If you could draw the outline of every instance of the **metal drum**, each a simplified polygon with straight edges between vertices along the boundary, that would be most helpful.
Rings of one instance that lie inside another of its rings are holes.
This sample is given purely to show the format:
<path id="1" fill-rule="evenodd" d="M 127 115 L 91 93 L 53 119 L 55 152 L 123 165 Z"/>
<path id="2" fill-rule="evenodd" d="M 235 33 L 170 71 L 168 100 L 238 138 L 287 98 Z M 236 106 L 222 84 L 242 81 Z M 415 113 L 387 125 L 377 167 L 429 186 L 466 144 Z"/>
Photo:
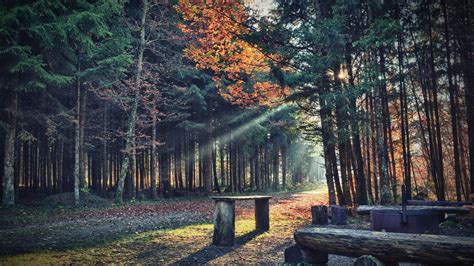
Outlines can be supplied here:
<path id="1" fill-rule="evenodd" d="M 371 211 L 370 217 L 371 221 L 371 230 L 374 231 L 399 232 L 404 233 L 418 233 L 439 234 L 439 226 L 440 220 L 438 212 L 427 210 L 405 210 L 405 219 L 403 219 L 403 212 L 396 210 L 378 210 L 374 211 Z"/>

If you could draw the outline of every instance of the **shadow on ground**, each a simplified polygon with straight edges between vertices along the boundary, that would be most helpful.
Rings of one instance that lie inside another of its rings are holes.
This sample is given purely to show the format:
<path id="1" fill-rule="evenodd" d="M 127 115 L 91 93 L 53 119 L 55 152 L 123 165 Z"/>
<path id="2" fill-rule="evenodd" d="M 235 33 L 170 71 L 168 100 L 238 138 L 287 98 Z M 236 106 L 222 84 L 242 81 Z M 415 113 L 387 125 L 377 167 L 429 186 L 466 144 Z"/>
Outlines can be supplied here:
<path id="1" fill-rule="evenodd" d="M 208 246 L 181 259 L 175 262 L 173 265 L 183 265 L 205 264 L 209 262 L 235 250 L 242 246 L 264 232 L 265 231 L 261 231 L 255 230 L 235 238 L 235 244 L 231 247 L 223 247 L 212 245 Z"/>
<path id="2" fill-rule="evenodd" d="M 51 251 L 64 252 L 70 250 L 86 248 L 98 248 L 119 241 L 136 236 L 139 233 L 153 232 L 157 230 L 161 230 L 165 228 L 171 230 L 206 221 L 204 220 L 198 220 L 178 223 L 169 219 L 160 223 L 153 223 L 158 219 L 155 217 L 139 218 L 131 220 L 125 219 L 98 221 L 82 221 L 81 223 L 73 222 L 58 226 L 53 229 L 44 228 L 42 231 L 40 226 L 32 230 L 21 229 L 7 230 L 0 231 L 0 257 L 19 255 L 34 252 Z M 145 220 L 152 220 L 148 223 L 141 223 Z"/>

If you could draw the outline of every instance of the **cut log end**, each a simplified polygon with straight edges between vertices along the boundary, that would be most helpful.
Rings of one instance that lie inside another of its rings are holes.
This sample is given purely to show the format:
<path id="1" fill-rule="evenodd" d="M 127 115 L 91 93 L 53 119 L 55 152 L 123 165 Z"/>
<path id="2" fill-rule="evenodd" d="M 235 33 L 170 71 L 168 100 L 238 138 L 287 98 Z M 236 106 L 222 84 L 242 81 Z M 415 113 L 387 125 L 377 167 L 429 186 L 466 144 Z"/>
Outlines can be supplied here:
<path id="1" fill-rule="evenodd" d="M 328 211 L 327 206 L 323 205 L 317 205 L 311 207 L 312 219 L 312 224 L 315 225 L 327 225 L 328 223 Z"/>
<path id="2" fill-rule="evenodd" d="M 296 244 L 291 246 L 286 249 L 284 253 L 285 257 L 285 263 L 292 263 L 296 264 L 303 263 L 307 263 L 317 265 L 325 265 L 328 261 L 328 255 L 327 253 L 309 250 L 307 250 Z"/>
<path id="3" fill-rule="evenodd" d="M 354 266 L 384 266 L 385 264 L 374 256 L 366 255 L 360 256 L 362 257 L 357 258 L 353 265 Z"/>
<path id="4" fill-rule="evenodd" d="M 347 223 L 347 210 L 345 206 L 331 206 L 331 224 L 336 225 L 346 225 Z"/>

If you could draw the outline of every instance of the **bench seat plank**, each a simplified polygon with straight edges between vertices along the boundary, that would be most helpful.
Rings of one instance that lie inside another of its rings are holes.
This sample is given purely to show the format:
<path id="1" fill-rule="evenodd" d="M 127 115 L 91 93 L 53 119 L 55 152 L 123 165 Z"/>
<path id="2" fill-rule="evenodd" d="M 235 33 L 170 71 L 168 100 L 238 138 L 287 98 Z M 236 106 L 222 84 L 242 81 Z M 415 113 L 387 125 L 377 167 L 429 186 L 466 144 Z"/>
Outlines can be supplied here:
<path id="1" fill-rule="evenodd" d="M 251 200 L 266 199 L 270 199 L 271 197 L 272 196 L 258 195 L 247 195 L 243 196 L 211 196 L 210 198 L 216 201 L 228 201 L 245 200 Z"/>
<path id="2" fill-rule="evenodd" d="M 419 200 L 409 200 L 407 201 L 408 205 L 419 206 L 446 206 L 457 207 L 461 207 L 464 205 L 472 205 L 472 202 L 468 202 L 450 201 L 437 201 Z"/>
<path id="3" fill-rule="evenodd" d="M 464 207 L 460 207 L 440 206 L 407 206 L 407 210 L 431 210 L 446 213 L 464 214 L 468 214 L 469 213 L 469 209 Z M 357 213 L 361 215 L 369 215 L 371 211 L 386 210 L 402 210 L 402 206 L 387 206 L 367 205 L 360 205 L 357 209 Z"/>

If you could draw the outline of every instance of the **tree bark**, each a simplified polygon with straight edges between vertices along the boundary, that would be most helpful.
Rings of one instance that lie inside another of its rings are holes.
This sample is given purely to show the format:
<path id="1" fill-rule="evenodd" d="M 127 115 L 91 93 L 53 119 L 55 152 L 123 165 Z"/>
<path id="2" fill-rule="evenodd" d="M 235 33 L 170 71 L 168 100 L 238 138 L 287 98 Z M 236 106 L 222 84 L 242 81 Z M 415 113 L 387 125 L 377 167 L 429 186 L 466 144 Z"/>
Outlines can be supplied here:
<path id="1" fill-rule="evenodd" d="M 286 178 L 287 164 L 287 154 L 286 149 L 287 151 L 286 142 L 282 147 L 281 151 L 282 155 L 282 190 L 285 191 L 286 191 L 286 182 L 287 176 Z"/>
<path id="2" fill-rule="evenodd" d="M 358 121 L 357 111 L 356 98 L 352 96 L 349 100 L 349 104 L 351 111 L 351 130 L 353 149 L 357 166 L 357 173 L 356 177 L 357 189 L 356 196 L 358 204 L 367 204 L 368 200 L 367 193 L 367 181 L 364 174 L 364 163 L 362 153 L 361 140 Z M 348 42 L 346 45 L 346 53 L 345 57 L 347 68 L 349 80 L 349 84 L 351 89 L 355 87 L 353 71 L 352 64 L 352 43 Z"/>
<path id="3" fill-rule="evenodd" d="M 136 90 L 133 97 L 132 103 L 131 112 L 127 126 L 126 137 L 125 152 L 130 152 L 131 148 L 132 148 L 133 136 L 135 128 L 135 124 L 137 119 L 138 105 L 141 83 L 142 78 L 143 62 L 143 55 L 145 47 L 145 31 L 146 19 L 148 11 L 148 0 L 142 0 L 142 14 L 140 28 L 140 40 L 138 52 L 138 58 L 136 67 L 136 71 L 135 82 Z M 129 156 L 125 156 L 124 160 L 123 160 L 118 180 L 115 196 L 115 200 L 120 203 L 122 202 L 123 198 L 123 191 L 127 170 L 129 167 L 130 160 Z"/>
<path id="4" fill-rule="evenodd" d="M 461 182 L 462 184 L 461 175 L 461 168 L 460 159 L 458 131 L 457 108 L 455 99 L 456 95 L 456 88 L 454 87 L 452 74 L 451 63 L 450 37 L 448 29 L 449 27 L 448 15 L 447 11 L 446 0 L 442 0 L 442 5 L 444 21 L 445 48 L 446 54 L 446 59 L 448 82 L 449 98 L 451 114 L 451 125 L 453 137 L 453 149 L 454 161 L 455 177 L 456 197 L 457 201 L 461 201 L 462 199 Z"/>
<path id="5" fill-rule="evenodd" d="M 422 262 L 430 264 L 434 262 L 449 265 L 472 265 L 474 262 L 474 243 L 471 238 L 436 235 L 374 232 L 363 230 L 340 229 L 328 228 L 309 228 L 305 229 L 300 229 L 295 232 L 295 237 L 296 243 L 306 248 L 322 252 L 346 256 L 357 257 L 364 255 L 372 255 L 383 261 L 394 262 Z"/>
<path id="6" fill-rule="evenodd" d="M 77 82 L 77 95 L 76 104 L 77 112 L 75 124 L 75 135 L 74 158 L 74 172 L 73 176 L 74 182 L 74 202 L 76 206 L 79 205 L 80 196 L 79 189 L 80 191 L 81 174 L 80 176 L 81 166 L 81 162 L 80 141 L 81 137 L 80 130 L 80 117 L 81 95 L 81 89 L 80 80 L 78 77 Z"/>
<path id="7" fill-rule="evenodd" d="M 82 99 L 80 99 L 79 114 L 79 144 L 80 168 L 79 172 L 80 176 L 80 188 L 85 189 L 87 184 L 86 169 L 88 161 L 87 158 L 87 154 L 85 150 L 84 144 L 85 140 L 85 128 L 86 112 L 87 90 L 82 88 L 81 95 Z M 88 171 L 90 174 L 90 169 Z"/>
<path id="8" fill-rule="evenodd" d="M 280 146 L 279 143 L 279 136 L 274 136 L 273 143 L 273 184 L 274 186 L 273 187 L 274 191 L 278 191 L 279 189 L 279 164 L 280 166 L 279 157 Z"/>
<path id="9" fill-rule="evenodd" d="M 156 115 L 153 115 L 152 120 L 152 141 L 150 159 L 150 183 L 152 195 L 151 194 L 153 200 L 158 198 L 157 192 L 156 181 L 156 160 L 155 156 L 156 152 L 156 123 Z"/>
<path id="10" fill-rule="evenodd" d="M 103 121 L 103 126 L 102 147 L 102 184 L 101 188 L 103 196 L 104 195 L 106 195 L 107 189 L 107 182 L 109 174 L 109 170 L 107 160 L 108 157 L 107 152 L 107 140 L 106 136 L 107 132 L 107 111 L 108 105 L 106 101 L 104 102 Z"/>
<path id="11" fill-rule="evenodd" d="M 9 122 L 7 126 L 6 131 L 4 146 L 4 158 L 3 181 L 2 187 L 3 191 L 3 197 L 2 202 L 3 206 L 10 206 L 15 204 L 14 177 L 15 172 L 14 170 L 15 152 L 16 135 L 17 117 L 16 113 L 18 109 L 18 92 L 13 92 L 9 100 L 7 109 Z"/>
<path id="12" fill-rule="evenodd" d="M 212 160 L 212 122 L 210 118 L 209 118 L 206 124 L 207 124 L 207 128 L 206 132 L 202 133 L 205 135 L 203 137 L 204 143 L 203 147 L 200 150 L 204 153 L 200 155 L 202 155 L 203 159 L 202 164 L 203 162 L 203 181 L 204 189 L 206 193 L 210 193 L 212 190 Z"/>
<path id="13" fill-rule="evenodd" d="M 390 182 L 388 173 L 387 150 L 386 142 L 385 137 L 384 122 L 385 118 L 382 116 L 386 115 L 386 109 L 384 107 L 384 95 L 385 85 L 383 80 L 385 76 L 380 76 L 379 86 L 375 88 L 375 92 L 374 96 L 375 100 L 375 110 L 384 110 L 384 111 L 375 111 L 376 133 L 377 149 L 379 170 L 380 176 L 380 185 L 381 193 L 380 197 L 381 201 L 381 204 L 387 204 L 392 202 L 393 198 L 390 187 Z M 383 49 L 381 48 L 379 49 L 380 55 L 380 75 L 383 75 L 385 66 L 384 55 Z"/>
<path id="14" fill-rule="evenodd" d="M 334 162 L 330 152 L 334 152 L 334 146 L 330 144 L 330 136 L 332 133 L 330 129 L 330 117 L 328 117 L 328 112 L 325 100 L 320 95 L 319 99 L 320 105 L 320 112 L 322 131 L 323 148 L 325 169 L 326 181 L 328 189 L 329 201 L 329 205 L 336 205 L 336 197 L 334 185 L 334 175 L 333 168 L 334 168 L 333 164 Z"/>

